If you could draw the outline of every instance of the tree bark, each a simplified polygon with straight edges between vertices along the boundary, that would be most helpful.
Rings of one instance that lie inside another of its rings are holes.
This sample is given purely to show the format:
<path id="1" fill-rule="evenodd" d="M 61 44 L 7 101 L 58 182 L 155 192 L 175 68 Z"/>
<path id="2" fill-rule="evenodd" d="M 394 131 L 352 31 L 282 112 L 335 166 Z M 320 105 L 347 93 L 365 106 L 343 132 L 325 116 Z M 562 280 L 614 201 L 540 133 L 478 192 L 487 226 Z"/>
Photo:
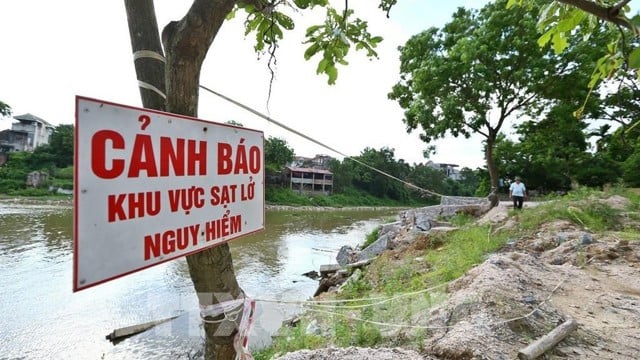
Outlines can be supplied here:
<path id="1" fill-rule="evenodd" d="M 490 130 L 487 139 L 485 151 L 485 159 L 490 178 L 491 192 L 489 196 L 490 204 L 491 208 L 498 206 L 499 202 L 498 193 L 498 172 L 493 153 L 495 145 L 496 137 L 495 133 Z"/>
<path id="2" fill-rule="evenodd" d="M 151 86 L 158 90 L 161 94 L 166 94 L 165 85 L 165 63 L 160 59 L 163 55 L 153 1 L 154 0 L 125 0 L 125 6 L 133 54 L 142 54 L 142 56 L 134 57 L 134 65 L 138 80 Z M 165 97 L 150 88 L 141 86 L 140 91 L 143 107 L 153 109 L 165 111 Z M 156 58 L 146 55 L 145 51 L 157 54 Z"/>
<path id="3" fill-rule="evenodd" d="M 145 58 L 136 60 L 136 68 L 139 80 L 150 83 L 166 92 L 166 99 L 160 101 L 156 93 L 141 89 L 141 95 L 144 107 L 190 116 L 197 117 L 200 71 L 207 52 L 227 15 L 232 9 L 236 1 L 232 0 L 195 0 L 188 12 L 180 21 L 169 23 L 162 32 L 162 42 L 166 51 L 166 61 L 163 65 L 159 60 Z M 213 248 L 209 248 L 187 257 L 189 271 L 201 306 L 207 306 L 241 297 L 243 293 L 236 279 L 231 255 L 227 243 Z M 153 50 L 162 55 L 162 49 L 152 0 L 125 0 L 133 50 Z M 213 318 L 205 318 L 205 359 L 230 360 L 236 358 L 233 343 L 240 317 L 235 321 L 218 321 L 223 319 L 224 315 Z M 162 77 L 158 76 L 158 64 L 162 64 Z"/>

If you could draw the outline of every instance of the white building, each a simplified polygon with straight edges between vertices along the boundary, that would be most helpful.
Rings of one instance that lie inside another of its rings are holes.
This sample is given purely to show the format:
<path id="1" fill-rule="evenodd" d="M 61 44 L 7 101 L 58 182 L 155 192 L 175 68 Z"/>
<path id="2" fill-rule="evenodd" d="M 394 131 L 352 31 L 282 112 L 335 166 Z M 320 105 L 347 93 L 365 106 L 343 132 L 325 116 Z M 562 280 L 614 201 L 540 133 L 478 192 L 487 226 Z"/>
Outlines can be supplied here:
<path id="1" fill-rule="evenodd" d="M 447 177 L 453 180 L 461 180 L 462 178 L 461 174 L 457 168 L 460 166 L 456 164 L 436 163 L 429 161 L 428 160 L 427 165 L 435 169 L 441 170 L 445 173 Z"/>
<path id="2" fill-rule="evenodd" d="M 4 130 L 0 136 L 0 142 L 5 151 L 32 151 L 39 146 L 49 143 L 50 137 L 54 129 L 52 125 L 45 120 L 28 113 L 12 117 L 19 121 L 13 123 L 11 130 Z"/>

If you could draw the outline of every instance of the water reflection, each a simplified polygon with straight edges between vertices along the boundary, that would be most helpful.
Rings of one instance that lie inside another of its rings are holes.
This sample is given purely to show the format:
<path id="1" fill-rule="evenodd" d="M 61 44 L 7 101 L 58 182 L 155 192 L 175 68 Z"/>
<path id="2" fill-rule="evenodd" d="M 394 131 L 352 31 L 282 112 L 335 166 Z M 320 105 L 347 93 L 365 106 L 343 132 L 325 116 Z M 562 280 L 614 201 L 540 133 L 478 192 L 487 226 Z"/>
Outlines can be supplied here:
<path id="1" fill-rule="evenodd" d="M 184 259 L 175 260 L 77 293 L 72 294 L 72 210 L 67 207 L 0 204 L 0 310 L 4 315 L 0 319 L 0 359 L 26 358 L 33 359 L 66 358 L 145 359 L 186 358 L 197 353 L 202 343 L 202 332 L 197 303 Z M 364 239 L 365 234 L 381 222 L 395 215 L 396 211 L 372 212 L 305 212 L 278 211 L 266 213 L 266 231 L 231 242 L 231 250 L 239 283 L 250 296 L 261 299 L 300 300 L 311 297 L 318 283 L 301 275 L 310 270 L 317 270 L 321 264 L 334 262 L 336 251 L 344 244 L 355 245 Z M 265 344 L 284 318 L 297 309 L 289 307 L 259 302 L 252 344 Z M 115 328 L 169 317 L 179 315 L 178 319 L 126 340 L 115 346 L 103 338 Z"/>

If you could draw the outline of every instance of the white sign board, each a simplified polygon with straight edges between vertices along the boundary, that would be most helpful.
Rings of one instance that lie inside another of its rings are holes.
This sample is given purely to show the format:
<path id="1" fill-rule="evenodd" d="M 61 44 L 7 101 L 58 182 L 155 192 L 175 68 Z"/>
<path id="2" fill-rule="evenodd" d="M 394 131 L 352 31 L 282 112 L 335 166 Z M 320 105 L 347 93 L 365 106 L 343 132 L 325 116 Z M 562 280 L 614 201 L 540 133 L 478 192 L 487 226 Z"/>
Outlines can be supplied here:
<path id="1" fill-rule="evenodd" d="M 74 213 L 74 292 L 118 277 L 217 245 L 238 237 L 259 231 L 264 229 L 264 134 L 258 131 L 145 109 L 136 108 L 83 97 L 76 97 Z"/>

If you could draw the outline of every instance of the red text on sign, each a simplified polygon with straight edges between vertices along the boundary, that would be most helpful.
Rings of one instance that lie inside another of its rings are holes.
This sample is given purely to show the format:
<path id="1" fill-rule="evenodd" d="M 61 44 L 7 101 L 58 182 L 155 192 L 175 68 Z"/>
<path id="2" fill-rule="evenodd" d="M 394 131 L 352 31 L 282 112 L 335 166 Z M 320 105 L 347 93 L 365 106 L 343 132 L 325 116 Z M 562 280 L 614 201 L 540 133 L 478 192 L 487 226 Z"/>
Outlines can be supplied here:
<path id="1" fill-rule="evenodd" d="M 152 192 L 143 192 L 123 194 L 113 195 L 108 195 L 107 200 L 107 205 L 108 221 L 111 222 L 136 218 L 140 218 L 146 216 L 155 216 L 160 212 L 161 206 L 161 196 L 160 191 L 154 191 Z"/>
<path id="2" fill-rule="evenodd" d="M 150 177 L 185 176 L 206 175 L 207 153 L 207 142 L 188 139 L 164 137 L 159 137 L 159 144 L 155 145 L 150 135 L 144 134 L 137 134 L 133 141 L 131 154 L 128 159 L 118 157 L 114 152 L 118 150 L 126 150 L 127 146 L 125 139 L 120 133 L 110 130 L 100 130 L 91 137 L 91 165 L 93 173 L 100 178 L 107 179 L 113 179 L 121 176 L 126 173 L 127 178 L 136 178 L 142 175 Z"/>
<path id="3" fill-rule="evenodd" d="M 198 242 L 198 238 L 197 238 L 200 225 L 197 224 L 173 230 L 168 230 L 162 233 L 157 233 L 153 235 L 148 235 L 144 237 L 144 260 L 147 260 L 170 254 L 176 251 L 184 250 L 191 245 L 192 246 L 197 246 Z"/>
<path id="4" fill-rule="evenodd" d="M 228 236 L 242 231 L 242 220 L 241 215 L 235 215 L 230 217 L 226 215 L 222 217 L 222 218 L 210 221 L 205 224 L 205 237 L 206 241 L 216 240 L 216 239 Z"/>
<path id="5" fill-rule="evenodd" d="M 218 143 L 218 175 L 239 174 L 256 174 L 260 171 L 262 159 L 260 148 L 257 146 L 252 146 L 247 150 L 243 143 L 245 139 L 241 139 L 240 144 L 236 146 L 235 153 L 233 146 L 227 143 Z"/>

